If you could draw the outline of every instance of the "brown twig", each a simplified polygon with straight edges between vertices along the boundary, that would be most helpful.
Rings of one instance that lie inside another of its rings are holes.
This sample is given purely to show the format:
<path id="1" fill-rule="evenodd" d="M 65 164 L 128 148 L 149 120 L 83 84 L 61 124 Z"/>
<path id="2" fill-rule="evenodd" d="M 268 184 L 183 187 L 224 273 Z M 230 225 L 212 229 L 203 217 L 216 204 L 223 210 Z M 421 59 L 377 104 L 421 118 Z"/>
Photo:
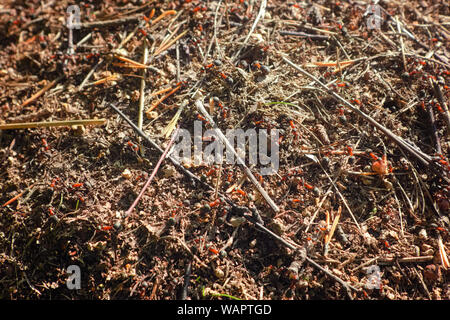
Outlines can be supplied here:
<path id="1" fill-rule="evenodd" d="M 427 256 L 410 257 L 398 258 L 383 258 L 377 259 L 377 263 L 380 264 L 392 264 L 396 262 L 397 261 L 400 263 L 420 263 L 429 261 L 433 260 L 434 257 L 431 255 Z"/>
<path id="2" fill-rule="evenodd" d="M 121 18 L 110 20 L 99 21 L 87 22 L 81 24 L 82 29 L 83 28 L 89 28 L 106 27 L 119 25 L 123 25 L 135 22 L 138 22 L 144 15 L 142 14 L 138 14 L 140 15 L 129 16 Z"/>
<path id="3" fill-rule="evenodd" d="M 128 210 L 124 213 L 124 218 L 129 216 L 137 204 L 152 181 L 158 170 L 161 164 L 166 157 L 167 154 L 176 138 L 178 132 L 178 128 L 174 133 L 165 150 L 161 156 L 153 171 L 151 175 L 142 189 L 138 196 L 134 201 Z"/>
<path id="4" fill-rule="evenodd" d="M 34 184 L 29 187 L 28 187 L 23 191 L 17 195 L 12 198 L 2 205 L 4 207 L 5 207 L 9 205 L 15 201 L 17 200 L 24 195 L 25 191 L 26 192 L 34 186 Z"/>
<path id="5" fill-rule="evenodd" d="M 145 112 L 148 113 L 152 111 L 157 107 L 166 99 L 177 91 L 181 88 L 181 85 L 179 85 L 177 86 L 164 96 L 158 100 L 154 103 L 153 102 L 152 106 Z"/>
<path id="6" fill-rule="evenodd" d="M 251 181 L 255 186 L 262 196 L 273 210 L 275 213 L 280 212 L 278 207 L 263 188 L 250 170 L 245 164 L 244 161 L 238 154 L 230 142 L 222 132 L 217 126 L 214 121 L 205 108 L 201 100 L 196 100 L 195 104 L 197 108 L 200 112 L 213 127 L 217 134 L 220 140 L 226 145 L 227 149 L 231 151 L 236 158 L 238 163 L 243 169 L 245 173 Z"/>
<path id="7" fill-rule="evenodd" d="M 440 140 L 436 127 L 436 125 L 434 113 L 431 105 L 428 105 L 427 108 L 428 113 L 430 118 L 431 128 L 436 144 L 436 150 L 438 154 L 442 154 L 442 150 Z"/>
<path id="8" fill-rule="evenodd" d="M 189 262 L 186 267 L 185 272 L 184 282 L 181 295 L 180 298 L 182 300 L 186 300 L 189 286 L 190 279 L 192 267 L 192 264 L 193 263 Z"/>
<path id="9" fill-rule="evenodd" d="M 414 156 L 422 163 L 427 166 L 429 165 L 432 160 L 430 156 L 426 154 L 421 151 L 414 148 L 398 136 L 369 116 L 336 93 L 329 88 L 318 79 L 314 76 L 304 70 L 300 67 L 289 60 L 283 56 L 283 60 L 300 72 L 304 75 L 312 79 L 328 93 L 334 97 L 334 98 L 343 103 L 350 109 L 361 116 L 385 134 L 392 140 L 400 147 L 404 149 Z"/>
<path id="10" fill-rule="evenodd" d="M 449 136 L 450 134 L 450 116 L 449 109 L 445 101 L 441 90 L 437 81 L 431 79 L 429 80 L 432 85 L 436 96 L 442 107 L 444 111 L 444 118 L 445 118 L 448 130 L 447 131 L 447 136 Z"/>
<path id="11" fill-rule="evenodd" d="M 20 107 L 23 107 L 31 103 L 37 99 L 47 91 L 51 88 L 65 76 L 61 76 L 56 79 L 52 81 L 45 86 L 40 90 L 22 103 Z"/>
<path id="12" fill-rule="evenodd" d="M 141 72 L 141 74 L 142 78 L 140 82 L 140 88 L 138 116 L 138 126 L 141 130 L 142 129 L 143 121 L 143 114 L 145 98 L 145 93 L 146 75 L 146 71 L 144 68 Z M 142 65 L 146 65 L 148 57 L 148 44 L 146 41 L 144 44 L 142 60 Z"/>
<path id="13" fill-rule="evenodd" d="M 105 123 L 107 119 L 89 119 L 85 120 L 74 120 L 62 121 L 40 122 L 14 123 L 8 124 L 0 124 L 0 130 L 24 129 L 28 128 L 47 127 L 73 126 L 82 125 L 101 125 Z"/>
<path id="14" fill-rule="evenodd" d="M 170 47 L 177 41 L 182 37 L 189 31 L 187 30 L 184 31 L 173 39 L 168 42 L 163 44 L 157 49 L 153 55 L 153 56 L 157 56 L 157 55 L 166 50 Z"/>
<path id="15" fill-rule="evenodd" d="M 308 34 L 308 33 L 292 31 L 285 30 L 281 30 L 280 32 L 279 30 L 279 34 L 283 36 L 294 36 L 312 39 L 313 40 L 328 40 L 330 37 L 326 35 Z"/>

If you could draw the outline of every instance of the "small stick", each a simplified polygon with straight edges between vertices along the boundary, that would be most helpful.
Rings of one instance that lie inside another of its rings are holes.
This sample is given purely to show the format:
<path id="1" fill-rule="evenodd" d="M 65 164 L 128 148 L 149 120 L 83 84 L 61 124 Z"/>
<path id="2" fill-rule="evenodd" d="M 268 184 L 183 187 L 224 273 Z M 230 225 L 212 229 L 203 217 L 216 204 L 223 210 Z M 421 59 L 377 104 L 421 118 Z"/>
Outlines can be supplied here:
<path id="1" fill-rule="evenodd" d="M 151 294 L 149 298 L 150 300 L 154 300 L 159 284 L 159 278 L 156 278 L 155 282 L 154 282 Z"/>
<path id="2" fill-rule="evenodd" d="M 329 36 L 325 35 L 308 34 L 308 33 L 292 31 L 282 30 L 278 32 L 280 35 L 295 36 L 300 37 L 309 38 L 313 40 L 326 40 L 330 38 Z"/>
<path id="3" fill-rule="evenodd" d="M 23 191 L 9 200 L 7 202 L 3 204 L 3 207 L 5 207 L 12 203 L 21 197 L 22 197 L 26 190 L 24 191 Z"/>
<path id="4" fill-rule="evenodd" d="M 423 287 L 423 288 L 427 295 L 429 300 L 433 300 L 432 299 L 431 295 L 423 279 L 422 275 L 418 272 L 416 268 L 413 268 L 413 269 L 415 272 L 419 280 Z"/>
<path id="5" fill-rule="evenodd" d="M 232 59 L 234 61 L 238 59 L 239 55 L 244 47 L 247 43 L 250 37 L 254 31 L 260 19 L 264 16 L 267 4 L 267 0 L 261 0 L 261 5 L 257 16 L 248 34 L 243 43 L 242 43 Z"/>
<path id="6" fill-rule="evenodd" d="M 169 88 L 162 89 L 158 91 L 151 94 L 151 96 L 154 96 L 165 93 L 173 89 L 173 87 L 167 87 Z"/>
<path id="7" fill-rule="evenodd" d="M 401 208 L 400 203 L 397 196 L 394 191 L 394 193 L 393 194 L 397 204 L 399 213 L 400 226 L 401 236 L 404 237 L 404 227 L 403 223 L 402 212 Z M 398 184 L 398 179 L 397 182 Z"/>
<path id="8" fill-rule="evenodd" d="M 107 119 L 88 119 L 86 120 L 76 120 L 62 121 L 40 122 L 14 123 L 8 124 L 0 124 L 0 130 L 23 129 L 29 128 L 44 127 L 56 127 L 65 126 L 88 125 L 101 125 L 105 123 Z"/>
<path id="9" fill-rule="evenodd" d="M 321 164 L 321 167 L 328 179 L 331 183 L 332 185 L 335 189 L 339 196 L 342 200 L 346 208 L 350 214 L 350 215 L 361 233 L 362 234 L 361 228 L 353 213 L 348 204 L 345 198 L 340 191 L 333 180 L 331 178 Z"/>
<path id="10" fill-rule="evenodd" d="M 89 72 L 84 79 L 78 88 L 78 89 L 80 92 L 87 83 L 98 67 L 102 64 L 104 60 L 102 59 L 100 59 L 96 64 Z"/>
<path id="11" fill-rule="evenodd" d="M 189 286 L 190 276 L 191 276 L 192 264 L 190 261 L 186 267 L 184 281 L 184 283 L 181 295 L 180 300 L 186 300 Z"/>
<path id="12" fill-rule="evenodd" d="M 444 117 L 446 121 L 448 129 L 447 131 L 447 135 L 450 135 L 450 115 L 448 107 L 443 97 L 442 91 L 441 90 L 437 82 L 437 81 L 429 79 L 430 83 L 432 83 L 436 97 L 438 98 L 438 100 L 442 106 L 442 107 L 444 111 Z"/>
<path id="13" fill-rule="evenodd" d="M 56 79 L 52 81 L 48 84 L 45 86 L 31 97 L 23 102 L 20 107 L 23 107 L 31 103 L 37 99 L 47 91 L 54 86 L 57 82 L 61 80 L 64 76 L 61 76 Z"/>
<path id="14" fill-rule="evenodd" d="M 181 104 L 176 113 L 169 123 L 163 130 L 160 135 L 164 135 L 167 139 L 169 137 L 174 129 L 177 125 L 179 119 L 182 112 L 187 105 L 188 104 L 188 100 L 183 100 Z"/>
<path id="15" fill-rule="evenodd" d="M 222 4 L 222 0 L 219 0 L 219 2 L 217 5 L 214 16 L 214 32 L 204 56 L 203 64 L 205 64 L 210 51 L 215 40 L 216 42 L 216 48 L 217 46 L 217 15 L 220 8 Z"/>
<path id="16" fill-rule="evenodd" d="M 119 25 L 124 25 L 135 22 L 139 21 L 144 15 L 140 14 L 141 15 L 130 16 L 112 20 L 97 21 L 91 22 L 86 22 L 81 24 L 82 29 L 83 28 L 90 28 L 105 27 Z"/>
<path id="17" fill-rule="evenodd" d="M 433 110 L 431 105 L 429 105 L 428 104 L 427 109 L 430 119 L 432 132 L 435 139 L 436 145 L 436 150 L 438 154 L 442 154 L 442 150 L 440 141 L 436 126 L 435 118 Z"/>
<path id="18" fill-rule="evenodd" d="M 140 82 L 140 93 L 139 100 L 138 121 L 138 126 L 141 130 L 142 129 L 143 123 L 143 114 L 145 98 L 145 87 L 146 75 L 146 71 L 144 68 L 141 72 L 141 76 L 143 77 Z M 144 43 L 142 62 L 143 66 L 147 63 L 148 55 L 148 45 L 146 41 Z"/>
<path id="19" fill-rule="evenodd" d="M 164 18 L 164 17 L 168 15 L 172 15 L 176 14 L 176 11 L 174 10 L 169 10 L 164 12 L 154 20 L 151 23 L 151 25 L 154 25 Z"/>
<path id="20" fill-rule="evenodd" d="M 148 66 L 146 64 L 140 63 L 123 56 L 115 54 L 115 58 L 124 62 L 125 62 L 124 66 L 129 65 L 131 65 L 131 67 L 140 68 L 148 68 Z"/>
<path id="21" fill-rule="evenodd" d="M 31 114 L 19 115 L 20 116 L 8 118 L 9 122 L 10 123 L 29 122 L 32 120 L 33 120 L 41 118 L 46 118 L 52 114 L 48 109 L 43 109 Z"/>
<path id="22" fill-rule="evenodd" d="M 189 31 L 187 30 L 184 31 L 176 37 L 156 50 L 153 56 L 156 56 L 162 52 L 166 50 L 170 47 L 177 41 L 182 37 Z"/>
<path id="23" fill-rule="evenodd" d="M 34 184 L 29 187 L 28 187 L 23 191 L 9 200 L 5 203 L 4 202 L 3 207 L 5 207 L 17 200 L 21 197 L 22 197 L 25 192 L 26 192 L 34 186 Z"/>
<path id="24" fill-rule="evenodd" d="M 181 85 L 178 85 L 177 87 L 173 89 L 168 93 L 164 96 L 158 100 L 146 111 L 147 113 L 152 111 L 160 104 L 166 99 L 177 91 L 181 88 Z"/>
<path id="25" fill-rule="evenodd" d="M 130 215 L 133 210 L 148 187 L 152 181 L 158 170 L 161 164 L 165 158 L 171 147 L 176 138 L 178 132 L 178 128 L 174 133 L 165 150 L 161 156 L 153 171 L 151 175 L 142 189 L 138 196 L 128 210 L 124 213 L 124 218 Z"/>
<path id="26" fill-rule="evenodd" d="M 311 62 L 313 63 L 306 64 L 305 67 L 326 67 L 337 66 L 338 62 Z M 348 65 L 360 61 L 360 59 L 355 59 L 357 60 L 353 60 L 341 61 L 339 62 L 340 66 Z"/>
<path id="27" fill-rule="evenodd" d="M 177 83 L 180 82 L 181 78 L 180 63 L 180 55 L 179 44 L 179 40 L 176 44 L 176 66 L 177 70 L 176 75 L 176 79 Z"/>
<path id="28" fill-rule="evenodd" d="M 356 113 L 360 115 L 394 141 L 397 145 L 401 147 L 417 158 L 421 162 L 425 165 L 428 166 L 432 160 L 430 156 L 426 154 L 419 150 L 417 150 L 407 143 L 401 138 L 396 135 L 388 129 L 380 124 L 375 120 L 371 117 L 356 107 L 336 93 L 329 88 L 318 79 L 295 64 L 283 56 L 283 60 L 300 72 L 313 80 L 323 88 L 327 92 L 335 98 L 343 103 L 349 108 Z"/>
<path id="29" fill-rule="evenodd" d="M 407 70 L 407 67 L 405 55 L 405 50 L 404 45 L 403 38 L 401 30 L 401 28 L 400 24 L 398 20 L 398 17 L 396 17 L 397 30 L 398 30 L 400 42 L 402 56 L 404 72 L 405 71 Z"/>
<path id="30" fill-rule="evenodd" d="M 438 241 L 439 253 L 442 265 L 445 270 L 447 270 L 449 267 L 450 269 L 450 264 L 446 253 L 445 248 L 443 244 L 442 238 L 439 234 L 438 236 Z"/>
<path id="31" fill-rule="evenodd" d="M 350 285 L 332 273 L 328 270 L 324 268 L 317 263 L 313 260 L 307 256 L 306 255 L 306 260 L 314 266 L 322 271 L 332 278 L 336 281 L 342 284 L 346 290 L 347 293 L 350 299 L 353 300 L 353 298 L 351 294 L 350 289 L 355 290 L 353 291 L 358 291 L 356 288 Z"/>
<path id="32" fill-rule="evenodd" d="M 325 245 L 325 251 L 324 256 L 326 256 L 326 254 L 328 251 L 328 247 L 331 240 L 338 224 L 341 214 L 342 208 L 340 205 L 339 208 L 337 215 L 334 219 L 332 226 L 328 234 L 325 235 L 325 242 L 324 247 Z"/>
<path id="33" fill-rule="evenodd" d="M 310 220 L 309 223 L 304 232 L 307 233 L 311 225 L 315 219 L 317 215 L 321 209 L 322 206 L 324 202 L 328 196 L 331 192 L 331 190 L 332 186 L 330 186 L 328 190 L 325 194 L 320 202 L 317 207 L 316 210 Z M 297 234 L 300 229 L 300 228 L 294 233 Z"/>
<path id="34" fill-rule="evenodd" d="M 196 100 L 195 104 L 197 108 L 203 115 L 212 125 L 218 136 L 227 147 L 233 154 L 236 158 L 239 165 L 241 165 L 245 173 L 253 184 L 255 185 L 257 189 L 266 201 L 275 212 L 279 212 L 279 208 L 270 197 L 259 183 L 257 179 L 246 165 L 242 159 L 238 154 L 231 143 L 217 126 L 203 105 L 202 100 Z"/>
<path id="35" fill-rule="evenodd" d="M 399 258 L 381 258 L 377 260 L 377 263 L 382 264 L 388 264 L 395 263 L 396 260 L 400 263 L 418 263 L 425 262 L 433 260 L 434 257 L 431 255 L 428 256 L 409 257 Z"/>

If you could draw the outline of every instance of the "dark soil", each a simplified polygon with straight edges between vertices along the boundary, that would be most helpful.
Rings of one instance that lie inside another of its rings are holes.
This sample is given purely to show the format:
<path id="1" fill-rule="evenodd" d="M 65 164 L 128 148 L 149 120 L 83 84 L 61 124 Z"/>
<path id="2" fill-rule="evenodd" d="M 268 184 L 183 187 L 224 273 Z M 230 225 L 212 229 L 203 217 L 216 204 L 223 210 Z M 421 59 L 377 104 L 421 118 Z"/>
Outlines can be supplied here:
<path id="1" fill-rule="evenodd" d="M 0 125 L 8 123 L 106 118 L 107 122 L 101 126 L 34 128 L 0 131 L 0 299 L 181 299 L 185 293 L 188 299 L 418 299 L 446 300 L 450 298 L 448 255 L 449 237 L 450 180 L 448 158 L 450 148 L 448 110 L 450 64 L 449 43 L 450 13 L 447 1 L 379 1 L 382 8 L 379 28 L 369 29 L 364 1 L 268 1 L 265 10 L 260 10 L 262 1 L 133 1 L 79 1 L 82 27 L 73 31 L 74 54 L 68 54 L 67 1 L 6 1 L 0 7 Z M 298 249 L 303 249 L 325 272 L 267 233 L 247 221 L 242 222 L 217 195 L 198 184 L 194 185 L 166 159 L 130 217 L 122 218 L 143 187 L 161 156 L 108 106 L 113 103 L 137 124 L 142 69 L 124 67 L 118 55 L 141 63 L 145 41 L 149 43 L 149 59 L 144 92 L 144 131 L 164 149 L 169 140 L 163 133 L 184 100 L 188 101 L 178 120 L 180 127 L 192 131 L 194 121 L 202 118 L 194 104 L 200 98 L 222 131 L 231 128 L 280 128 L 278 173 L 259 177 L 257 167 L 251 169 L 280 210 L 276 214 L 237 165 L 184 165 L 187 169 L 224 194 L 237 205 L 257 208 L 266 227 Z M 344 106 L 305 75 L 288 65 L 282 57 L 289 59 L 398 136 L 434 159 L 426 166 L 359 115 Z M 66 284 L 69 265 L 80 266 L 82 288 L 70 291 Z M 179 40 L 158 53 L 162 43 L 186 31 Z M 327 248 L 323 237 L 329 235 L 338 212 L 342 212 Z M 179 88 L 166 98 L 158 90 Z M 177 11 L 152 24 L 166 10 Z M 399 35 L 395 19 L 408 29 Z M 24 103 L 54 80 L 39 97 Z M 96 22 L 118 19 L 122 22 L 91 25 Z M 281 31 L 304 32 L 306 36 L 288 35 Z M 336 62 L 335 66 L 317 66 L 321 62 Z M 189 281 L 185 284 L 187 268 L 191 266 Z M 159 104 L 149 113 L 150 106 L 160 100 Z M 339 279 L 351 287 L 347 291 Z"/>

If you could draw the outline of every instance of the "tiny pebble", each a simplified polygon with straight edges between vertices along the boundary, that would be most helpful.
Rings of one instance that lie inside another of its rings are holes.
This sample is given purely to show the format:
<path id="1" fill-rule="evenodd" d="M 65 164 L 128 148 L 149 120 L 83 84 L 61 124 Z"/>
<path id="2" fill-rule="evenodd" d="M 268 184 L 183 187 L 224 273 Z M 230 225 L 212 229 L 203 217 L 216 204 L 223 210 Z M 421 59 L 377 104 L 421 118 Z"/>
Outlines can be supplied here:
<path id="1" fill-rule="evenodd" d="M 421 229 L 419 232 L 419 238 L 423 240 L 426 240 L 428 238 L 427 233 L 425 229 Z"/>
<path id="2" fill-rule="evenodd" d="M 122 177 L 126 179 L 131 179 L 132 175 L 131 171 L 129 169 L 125 169 L 122 173 Z"/>
<path id="3" fill-rule="evenodd" d="M 225 274 L 224 274 L 223 270 L 222 270 L 219 268 L 215 268 L 214 272 L 217 278 L 223 278 Z"/>

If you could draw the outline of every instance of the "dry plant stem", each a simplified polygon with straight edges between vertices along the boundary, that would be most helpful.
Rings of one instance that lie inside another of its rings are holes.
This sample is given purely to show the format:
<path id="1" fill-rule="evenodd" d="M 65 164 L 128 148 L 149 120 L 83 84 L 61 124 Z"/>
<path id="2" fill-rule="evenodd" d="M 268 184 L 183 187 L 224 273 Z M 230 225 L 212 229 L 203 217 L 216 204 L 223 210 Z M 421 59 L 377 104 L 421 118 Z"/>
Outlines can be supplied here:
<path id="1" fill-rule="evenodd" d="M 215 41 L 217 41 L 217 37 L 216 39 L 217 33 L 217 15 L 222 3 L 222 0 L 219 0 L 219 2 L 217 5 L 214 17 L 214 31 L 213 36 L 210 41 L 209 45 L 206 52 L 205 53 L 203 61 L 203 64 L 206 64 L 206 60 L 208 56 L 214 42 Z"/>
<path id="2" fill-rule="evenodd" d="M 157 56 L 157 55 L 171 47 L 171 46 L 188 32 L 188 30 L 186 30 L 184 31 L 176 37 L 167 43 L 158 48 L 155 52 L 153 56 Z"/>
<path id="3" fill-rule="evenodd" d="M 140 136 L 146 140 L 150 145 L 161 153 L 164 153 L 164 150 L 150 138 L 140 129 L 127 117 L 113 104 L 111 103 L 108 105 L 115 110 L 114 111 L 120 115 L 136 132 Z M 184 168 L 175 158 L 168 156 L 167 158 L 171 160 L 174 165 L 180 170 L 189 178 L 211 190 L 214 189 L 205 183 L 204 183 L 196 176 L 189 171 Z"/>
<path id="4" fill-rule="evenodd" d="M 238 50 L 232 59 L 233 63 L 234 62 L 238 59 L 241 52 L 247 43 L 250 37 L 254 31 L 260 19 L 264 16 L 267 4 L 267 0 L 261 0 L 261 5 L 257 16 L 247 36 L 244 41 L 240 46 Z"/>
<path id="5" fill-rule="evenodd" d="M 4 202 L 3 207 L 5 207 L 12 203 L 21 197 L 22 197 L 25 192 L 26 191 L 22 191 L 22 192 L 12 198 L 5 203 Z"/>
<path id="6" fill-rule="evenodd" d="M 428 51 L 430 51 L 430 48 L 426 45 L 424 44 L 420 41 L 410 32 L 404 27 L 402 25 L 398 20 L 399 19 L 394 19 L 390 13 L 385 9 L 382 7 L 380 7 L 383 12 L 394 22 L 398 25 L 400 25 L 401 31 L 405 34 L 417 44 Z M 447 61 L 440 56 L 434 51 L 433 54 L 437 59 L 444 63 Z"/>
<path id="7" fill-rule="evenodd" d="M 180 56 L 180 52 L 179 47 L 180 47 L 180 43 L 179 40 L 176 44 L 176 66 L 177 70 L 176 75 L 176 80 L 178 84 L 181 80 Z"/>
<path id="8" fill-rule="evenodd" d="M 154 282 L 151 294 L 149 298 L 150 300 L 154 300 L 159 284 L 159 278 L 156 278 L 155 282 Z"/>
<path id="9" fill-rule="evenodd" d="M 79 91 L 80 89 L 80 92 L 87 83 L 96 70 L 104 61 L 103 59 L 100 59 L 96 64 L 89 72 L 84 79 L 78 88 Z"/>
<path id="10" fill-rule="evenodd" d="M 51 88 L 58 82 L 65 77 L 63 76 L 61 76 L 56 79 L 52 81 L 45 86 L 31 97 L 23 102 L 20 107 L 23 107 L 31 103 L 37 99 L 47 91 Z"/>
<path id="11" fill-rule="evenodd" d="M 417 158 L 417 159 L 425 165 L 428 166 L 432 160 L 430 156 L 412 147 L 402 139 L 396 135 L 388 129 L 383 126 L 371 117 L 360 110 L 345 99 L 336 93 L 331 90 L 318 79 L 314 76 L 304 70 L 283 56 L 283 60 L 300 72 L 304 75 L 308 77 L 313 80 L 322 87 L 322 88 L 336 99 L 345 104 L 350 109 L 364 118 L 373 125 L 385 134 L 399 146 L 401 147 Z"/>
<path id="12" fill-rule="evenodd" d="M 150 112 L 154 110 L 160 104 L 166 99 L 177 91 L 181 88 L 181 85 L 178 85 L 177 87 L 173 89 L 167 94 L 155 102 L 146 112 Z"/>
<path id="13" fill-rule="evenodd" d="M 398 207 L 399 215 L 400 224 L 401 236 L 404 237 L 404 227 L 403 223 L 402 212 L 399 200 L 398 199 L 396 194 L 394 192 L 394 197 L 396 201 Z"/>
<path id="14" fill-rule="evenodd" d="M 442 238 L 440 234 L 438 234 L 438 243 L 439 253 L 442 265 L 445 270 L 446 270 L 450 268 L 450 264 L 446 253 L 444 244 L 443 243 Z"/>
<path id="15" fill-rule="evenodd" d="M 142 130 L 143 122 L 143 116 L 145 97 L 145 87 L 146 75 L 146 71 L 144 68 L 141 72 L 141 76 L 143 77 L 140 82 L 140 93 L 139 100 L 138 121 L 138 128 Z M 144 43 L 142 62 L 143 66 L 147 63 L 148 55 L 148 45 L 146 41 Z"/>
<path id="16" fill-rule="evenodd" d="M 345 198 L 340 191 L 333 180 L 331 178 L 321 164 L 321 167 L 323 171 L 334 188 L 343 202 L 347 210 L 350 214 L 353 220 L 357 226 L 359 231 L 362 233 L 361 228 L 353 213 L 348 204 Z M 338 178 L 334 179 L 337 180 L 337 179 Z"/>
<path id="17" fill-rule="evenodd" d="M 435 140 L 436 146 L 436 150 L 438 154 L 442 154 L 442 150 L 440 141 L 436 126 L 435 118 L 433 110 L 431 105 L 428 105 L 427 109 L 430 119 L 431 127 L 433 135 Z"/>
<path id="18" fill-rule="evenodd" d="M 313 260 L 307 256 L 306 255 L 306 260 L 314 266 L 322 271 L 339 283 L 345 288 L 350 300 L 353 300 L 353 297 L 350 290 L 351 289 L 355 291 L 360 291 L 347 283 L 338 277 L 333 274 L 328 270 L 324 268 L 317 263 Z"/>
<path id="19" fill-rule="evenodd" d="M 82 23 L 81 26 L 83 28 L 89 28 L 106 27 L 118 25 L 122 25 L 135 22 L 138 22 L 144 15 L 140 14 L 138 15 L 132 16 L 111 20 L 97 21 Z"/>
<path id="20" fill-rule="evenodd" d="M 400 22 L 399 24 L 398 17 L 396 17 L 397 28 L 398 30 L 400 42 L 401 51 L 402 55 L 403 66 L 403 70 L 407 71 L 407 67 L 405 55 L 405 51 L 403 37 L 401 31 Z"/>
<path id="21" fill-rule="evenodd" d="M 106 121 L 106 119 L 89 119 L 85 120 L 78 120 L 62 121 L 40 122 L 17 123 L 5 124 L 0 124 L 0 130 L 23 129 L 27 128 L 46 127 L 53 127 L 81 125 L 103 125 Z"/>
<path id="22" fill-rule="evenodd" d="M 152 181 L 158 171 L 159 168 L 161 164 L 166 157 L 166 156 L 170 149 L 173 143 L 174 142 L 178 132 L 178 129 L 176 129 L 173 135 L 166 148 L 161 156 L 152 173 L 148 180 L 142 189 L 138 196 L 128 210 L 124 213 L 124 218 L 130 215 L 133 210 L 137 204 Z"/>
<path id="23" fill-rule="evenodd" d="M 289 31 L 285 30 L 281 30 L 280 32 L 279 30 L 279 34 L 283 36 L 294 36 L 308 38 L 314 40 L 325 40 L 329 39 L 329 36 L 324 35 L 308 34 L 303 32 Z"/>
<path id="24" fill-rule="evenodd" d="M 433 80 L 433 82 L 430 78 L 430 83 L 432 83 L 434 90 L 436 96 L 442 107 L 444 111 L 444 118 L 445 118 L 448 130 L 447 131 L 447 136 L 449 136 L 450 134 L 450 116 L 449 109 L 445 101 L 441 90 L 437 81 Z"/>
<path id="25" fill-rule="evenodd" d="M 418 272 L 416 268 L 413 268 L 421 284 L 429 299 L 429 300 L 433 300 L 432 299 L 431 295 L 423 279 L 422 275 Z"/>
<path id="26" fill-rule="evenodd" d="M 219 138 L 233 154 L 236 158 L 239 165 L 241 165 L 245 173 L 269 205 L 272 208 L 274 212 L 278 213 L 279 209 L 278 207 L 259 183 L 257 179 L 243 161 L 227 138 L 217 126 L 214 121 L 205 108 L 201 100 L 197 100 L 195 103 L 196 107 L 211 124 L 216 132 Z"/>
<path id="27" fill-rule="evenodd" d="M 331 185 L 323 197 L 318 206 L 312 217 L 309 222 L 309 223 L 304 232 L 307 233 L 309 229 L 316 217 L 319 212 L 320 211 L 323 204 L 326 199 L 331 192 L 331 190 L 332 186 Z M 299 230 L 299 228 L 295 233 L 297 234 Z"/>
<path id="28" fill-rule="evenodd" d="M 189 262 L 186 267 L 185 272 L 184 282 L 182 292 L 180 298 L 182 300 L 186 300 L 189 286 L 190 276 L 191 276 L 192 264 L 193 263 Z"/>
<path id="29" fill-rule="evenodd" d="M 425 262 L 433 260 L 434 257 L 431 255 L 428 256 L 411 257 L 399 258 L 381 258 L 377 259 L 377 263 L 382 264 L 390 264 L 395 263 L 396 260 L 400 263 L 418 263 Z"/>
<path id="30" fill-rule="evenodd" d="M 176 14 L 176 11 L 174 10 L 170 10 L 163 12 L 161 15 L 156 18 L 151 23 L 152 26 L 159 22 L 160 21 L 166 16 L 168 15 L 172 15 Z"/>

